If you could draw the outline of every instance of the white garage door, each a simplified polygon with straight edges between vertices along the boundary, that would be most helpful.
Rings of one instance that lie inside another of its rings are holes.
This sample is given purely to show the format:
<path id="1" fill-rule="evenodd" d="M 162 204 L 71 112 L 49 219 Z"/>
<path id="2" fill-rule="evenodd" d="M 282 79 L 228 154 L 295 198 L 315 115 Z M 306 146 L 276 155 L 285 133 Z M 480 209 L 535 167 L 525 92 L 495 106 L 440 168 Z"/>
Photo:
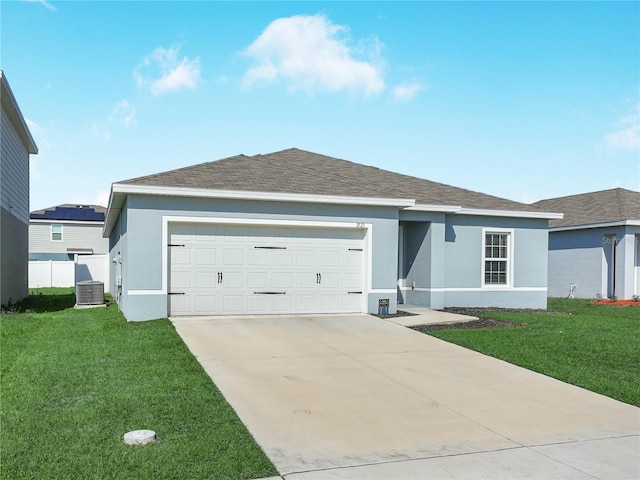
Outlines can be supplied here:
<path id="1" fill-rule="evenodd" d="M 187 224 L 173 224 L 170 229 L 169 252 L 169 311 L 171 316 L 297 313 L 363 312 L 364 229 L 345 229 Z"/>

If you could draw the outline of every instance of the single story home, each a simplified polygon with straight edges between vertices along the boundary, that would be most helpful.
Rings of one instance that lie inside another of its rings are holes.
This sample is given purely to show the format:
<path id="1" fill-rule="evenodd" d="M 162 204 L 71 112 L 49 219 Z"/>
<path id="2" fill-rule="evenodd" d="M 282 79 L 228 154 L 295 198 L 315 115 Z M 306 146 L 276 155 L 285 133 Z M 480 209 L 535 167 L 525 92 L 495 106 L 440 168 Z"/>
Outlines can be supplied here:
<path id="1" fill-rule="evenodd" d="M 57 206 L 31 212 L 29 223 L 29 260 L 52 260 L 57 261 L 74 260 L 79 255 L 105 254 L 109 252 L 109 241 L 102 236 L 106 211 L 105 207 L 96 205 L 62 204 Z"/>
<path id="2" fill-rule="evenodd" d="M 0 306 L 18 302 L 28 296 L 28 263 L 29 187 L 30 155 L 39 153 L 37 147 L 10 87 L 4 72 L 0 69 L 0 101 L 1 105 L 0 130 L 0 245 Z"/>
<path id="3" fill-rule="evenodd" d="M 454 306 L 546 308 L 548 220 L 563 216 L 521 203 L 297 149 L 290 149 L 265 155 L 239 156 L 113 183 L 103 235 L 110 240 L 112 292 L 127 320 L 136 321 L 170 316 L 369 312 L 396 312 L 398 305 L 405 303 L 437 309 Z"/>
<path id="4" fill-rule="evenodd" d="M 619 188 L 543 200 L 532 205 L 536 207 L 564 213 L 564 218 L 550 220 L 549 246 L 549 295 L 560 297 L 573 296 L 577 298 L 607 298 L 630 299 L 640 294 L 640 192 Z"/>

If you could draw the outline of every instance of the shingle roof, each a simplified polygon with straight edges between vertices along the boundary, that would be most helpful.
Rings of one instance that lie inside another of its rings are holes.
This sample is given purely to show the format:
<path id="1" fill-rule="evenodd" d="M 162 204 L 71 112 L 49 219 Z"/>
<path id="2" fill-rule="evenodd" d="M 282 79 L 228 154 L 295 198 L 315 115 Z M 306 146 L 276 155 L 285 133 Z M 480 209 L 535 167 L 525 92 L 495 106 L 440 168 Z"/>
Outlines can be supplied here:
<path id="1" fill-rule="evenodd" d="M 240 155 L 197 165 L 123 181 L 118 184 L 259 192 L 401 199 L 414 199 L 419 205 L 448 205 L 479 209 L 522 211 L 539 211 L 530 205 L 397 173 L 293 148 L 269 154 L 250 156 Z"/>
<path id="2" fill-rule="evenodd" d="M 104 222 L 107 208 L 97 205 L 64 204 L 59 206 L 51 207 L 46 209 L 34 211 L 30 213 L 30 219 L 64 220 L 85 221 Z"/>
<path id="3" fill-rule="evenodd" d="M 560 220 L 550 220 L 550 228 L 559 227 L 585 225 L 632 220 L 640 220 L 640 192 L 619 188 L 543 200 L 532 205 L 544 210 L 564 213 L 564 218 Z"/>

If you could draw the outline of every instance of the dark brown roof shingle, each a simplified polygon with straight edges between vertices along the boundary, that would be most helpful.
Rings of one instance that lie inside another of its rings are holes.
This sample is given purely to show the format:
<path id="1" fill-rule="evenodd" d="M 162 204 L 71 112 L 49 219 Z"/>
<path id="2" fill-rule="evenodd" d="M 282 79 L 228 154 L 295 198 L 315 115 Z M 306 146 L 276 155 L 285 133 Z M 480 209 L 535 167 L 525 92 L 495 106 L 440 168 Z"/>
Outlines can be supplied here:
<path id="1" fill-rule="evenodd" d="M 123 184 L 261 192 L 401 199 L 414 199 L 419 205 L 448 205 L 479 209 L 525 211 L 540 211 L 530 205 L 397 173 L 293 148 L 269 154 L 250 156 L 241 155 L 119 182 Z"/>
<path id="2" fill-rule="evenodd" d="M 536 207 L 549 211 L 564 213 L 564 218 L 560 220 L 550 220 L 550 228 L 559 227 L 585 225 L 632 220 L 640 220 L 640 192 L 619 188 L 543 200 L 532 204 Z"/>

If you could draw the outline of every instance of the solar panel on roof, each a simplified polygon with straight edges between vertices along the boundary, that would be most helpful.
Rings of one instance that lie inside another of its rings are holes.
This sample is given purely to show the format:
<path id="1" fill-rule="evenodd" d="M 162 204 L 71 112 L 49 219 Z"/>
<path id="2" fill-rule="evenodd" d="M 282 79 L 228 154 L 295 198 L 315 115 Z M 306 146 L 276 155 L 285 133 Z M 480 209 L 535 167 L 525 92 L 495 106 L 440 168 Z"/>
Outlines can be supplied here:
<path id="1" fill-rule="evenodd" d="M 46 210 L 42 213 L 30 213 L 30 219 L 68 220 L 83 221 L 98 221 L 103 222 L 105 218 L 105 214 L 101 212 L 97 212 L 92 208 L 57 207 L 54 209 Z"/>

